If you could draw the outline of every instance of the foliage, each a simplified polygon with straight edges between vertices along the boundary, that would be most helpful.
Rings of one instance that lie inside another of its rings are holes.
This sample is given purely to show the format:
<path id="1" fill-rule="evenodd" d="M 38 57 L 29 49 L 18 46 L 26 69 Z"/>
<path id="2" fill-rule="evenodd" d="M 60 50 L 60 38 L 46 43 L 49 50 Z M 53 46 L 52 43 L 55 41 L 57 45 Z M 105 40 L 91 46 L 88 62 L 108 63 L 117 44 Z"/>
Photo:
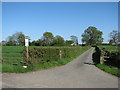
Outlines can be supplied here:
<path id="1" fill-rule="evenodd" d="M 110 38 L 109 42 L 110 44 L 114 44 L 117 45 L 118 40 L 118 36 L 120 33 L 120 32 L 113 30 L 114 31 L 110 32 Z"/>
<path id="2" fill-rule="evenodd" d="M 6 45 L 11 46 L 16 45 L 16 41 L 14 40 L 14 36 L 10 36 L 7 38 L 7 42 Z"/>
<path id="3" fill-rule="evenodd" d="M 25 36 L 22 32 L 18 32 L 14 35 L 16 35 L 17 42 L 19 46 L 24 46 L 25 42 Z"/>
<path id="4" fill-rule="evenodd" d="M 97 46 L 93 46 L 95 47 L 95 51 L 92 55 L 92 59 L 95 64 L 99 64 L 100 62 L 101 51 Z"/>
<path id="5" fill-rule="evenodd" d="M 55 46 L 63 46 L 65 43 L 64 38 L 58 35 L 54 37 L 52 45 Z"/>
<path id="6" fill-rule="evenodd" d="M 9 46 L 15 46 L 16 45 L 23 46 L 25 41 L 24 42 L 25 38 L 25 35 L 21 32 L 16 32 L 16 33 L 11 36 L 10 35 L 7 39 L 7 41 L 6 45 Z"/>
<path id="7" fill-rule="evenodd" d="M 44 34 L 43 32 L 43 37 L 42 38 L 44 47 L 45 46 L 50 46 L 52 42 L 54 37 L 52 33 L 50 32 L 46 32 Z"/>
<path id="8" fill-rule="evenodd" d="M 70 44 L 75 43 L 71 40 L 66 40 L 65 44 L 66 42 L 66 45 L 72 45 Z"/>
<path id="9" fill-rule="evenodd" d="M 28 60 L 30 61 L 27 61 L 25 52 L 22 54 L 26 57 L 25 58 L 26 63 L 31 63 L 33 64 L 36 63 L 34 64 L 44 62 L 57 61 L 61 59 L 62 58 L 72 57 L 73 56 L 77 53 L 81 51 L 81 48 L 79 47 L 42 47 L 44 48 L 40 47 L 32 47 L 30 48 L 29 49 L 29 59 Z M 61 57 L 60 55 L 61 53 Z"/>
<path id="10" fill-rule="evenodd" d="M 114 66 L 120 68 L 120 52 L 116 51 L 112 51 L 112 52 L 107 51 L 107 53 L 110 53 L 108 54 L 109 58 L 107 59 L 106 60 L 105 64 L 108 65 Z"/>
<path id="11" fill-rule="evenodd" d="M 94 27 L 91 26 L 87 28 L 81 36 L 82 36 L 82 42 L 87 44 L 87 45 L 100 44 L 103 42 L 102 34 L 104 34 L 100 31 L 96 29 L 98 28 Z"/>
<path id="12" fill-rule="evenodd" d="M 36 40 L 38 41 L 33 40 L 35 41 L 30 42 L 30 46 L 42 46 L 43 45 L 43 41 L 40 39 Z"/>
<path id="13" fill-rule="evenodd" d="M 78 45 L 78 37 L 73 35 L 71 36 L 70 36 L 72 41 L 74 42 L 73 45 Z"/>

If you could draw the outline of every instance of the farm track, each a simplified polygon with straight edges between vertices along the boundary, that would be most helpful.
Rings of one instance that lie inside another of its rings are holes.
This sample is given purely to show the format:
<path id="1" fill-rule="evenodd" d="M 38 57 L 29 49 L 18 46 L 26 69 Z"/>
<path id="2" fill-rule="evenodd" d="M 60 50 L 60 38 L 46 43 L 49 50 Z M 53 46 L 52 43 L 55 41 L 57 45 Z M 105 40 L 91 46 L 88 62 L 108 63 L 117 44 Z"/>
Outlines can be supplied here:
<path id="1" fill-rule="evenodd" d="M 45 70 L 38 71 L 34 72 L 30 72 L 21 74 L 9 73 L 3 73 L 2 78 L 2 84 L 3 88 L 118 88 L 118 78 L 102 71 L 98 69 L 98 68 L 91 64 L 92 62 L 92 54 L 94 49 L 92 48 L 90 49 L 78 57 L 74 60 L 67 64 L 63 66 L 58 67 Z"/>

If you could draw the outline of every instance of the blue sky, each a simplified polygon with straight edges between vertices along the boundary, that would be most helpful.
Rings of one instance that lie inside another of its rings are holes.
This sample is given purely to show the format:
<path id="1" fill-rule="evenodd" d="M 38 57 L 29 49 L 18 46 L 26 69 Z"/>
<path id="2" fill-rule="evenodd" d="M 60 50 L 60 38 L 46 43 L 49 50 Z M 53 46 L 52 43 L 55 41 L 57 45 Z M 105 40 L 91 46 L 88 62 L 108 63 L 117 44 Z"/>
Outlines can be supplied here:
<path id="1" fill-rule="evenodd" d="M 30 36 L 31 40 L 31 41 L 34 40 L 40 39 L 44 32 L 51 32 L 55 35 L 53 36 L 59 35 L 63 37 L 64 37 L 65 40 L 69 40 L 71 35 L 74 35 L 78 37 L 79 41 L 80 44 L 81 42 L 81 35 L 84 31 L 86 29 L 90 26 L 94 26 L 99 30 L 103 32 L 103 34 L 104 42 L 108 42 L 109 38 L 109 33 L 113 30 L 118 30 L 118 3 L 116 2 L 60 2 L 35 2 L 3 2 L 2 5 L 3 5 L 2 10 L 2 16 L 3 32 L 2 30 L 3 36 L 3 40 L 6 40 L 7 37 L 15 33 L 16 32 L 22 32 L 26 35 Z"/>

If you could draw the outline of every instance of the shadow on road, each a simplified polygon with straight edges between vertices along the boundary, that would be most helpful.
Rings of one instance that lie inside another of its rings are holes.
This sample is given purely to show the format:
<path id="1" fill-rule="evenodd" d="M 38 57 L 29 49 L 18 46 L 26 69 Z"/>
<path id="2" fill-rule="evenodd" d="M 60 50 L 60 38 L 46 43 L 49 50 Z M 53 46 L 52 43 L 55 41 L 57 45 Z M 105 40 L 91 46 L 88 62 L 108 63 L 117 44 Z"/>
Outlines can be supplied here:
<path id="1" fill-rule="evenodd" d="M 84 62 L 84 64 L 92 65 L 96 65 L 94 63 L 86 62 Z"/>

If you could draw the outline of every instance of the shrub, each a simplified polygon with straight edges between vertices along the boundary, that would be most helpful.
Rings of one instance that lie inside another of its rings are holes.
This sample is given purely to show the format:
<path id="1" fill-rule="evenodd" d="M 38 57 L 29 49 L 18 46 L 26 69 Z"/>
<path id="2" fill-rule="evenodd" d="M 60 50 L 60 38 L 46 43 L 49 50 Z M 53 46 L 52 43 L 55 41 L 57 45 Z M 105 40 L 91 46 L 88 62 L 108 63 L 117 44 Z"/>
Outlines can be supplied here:
<path id="1" fill-rule="evenodd" d="M 108 63 L 113 66 L 119 67 L 120 69 L 120 52 L 116 51 L 114 51 L 110 53 L 109 59 Z"/>
<path id="2" fill-rule="evenodd" d="M 99 64 L 100 63 L 100 59 L 101 51 L 97 46 L 93 46 L 95 47 L 95 51 L 92 55 L 92 59 L 95 64 Z"/>

